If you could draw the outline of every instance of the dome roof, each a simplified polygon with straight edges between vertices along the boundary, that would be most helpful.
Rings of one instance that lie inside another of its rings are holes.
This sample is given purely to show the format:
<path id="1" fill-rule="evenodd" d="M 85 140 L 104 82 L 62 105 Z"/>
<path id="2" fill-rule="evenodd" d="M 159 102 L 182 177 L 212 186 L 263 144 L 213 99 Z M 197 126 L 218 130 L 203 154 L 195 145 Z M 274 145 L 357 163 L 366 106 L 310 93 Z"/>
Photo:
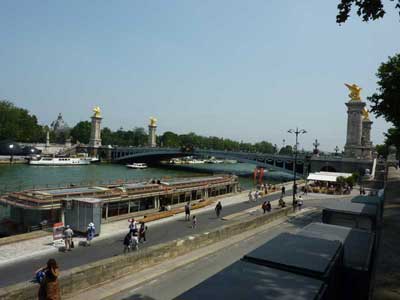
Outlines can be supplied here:
<path id="1" fill-rule="evenodd" d="M 51 123 L 50 127 L 51 127 L 53 131 L 58 132 L 64 131 L 69 129 L 69 127 L 67 123 L 63 120 L 62 115 L 60 112 L 56 120 Z"/>

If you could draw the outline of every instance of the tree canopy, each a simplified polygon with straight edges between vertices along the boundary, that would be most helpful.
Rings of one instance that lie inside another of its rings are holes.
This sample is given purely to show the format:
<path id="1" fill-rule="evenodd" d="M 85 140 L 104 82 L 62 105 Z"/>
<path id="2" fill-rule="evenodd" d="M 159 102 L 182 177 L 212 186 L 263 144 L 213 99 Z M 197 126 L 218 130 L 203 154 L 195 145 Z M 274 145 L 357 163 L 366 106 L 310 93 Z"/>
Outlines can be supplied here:
<path id="1" fill-rule="evenodd" d="M 388 61 L 381 64 L 376 75 L 379 78 L 377 83 L 378 87 L 377 92 L 367 99 L 372 102 L 372 110 L 378 117 L 381 116 L 385 118 L 389 122 L 393 123 L 398 128 L 400 128 L 400 54 L 396 54 L 395 56 L 388 58 Z"/>
<path id="2" fill-rule="evenodd" d="M 45 139 L 45 133 L 42 126 L 38 124 L 37 119 L 35 115 L 31 115 L 26 109 L 19 108 L 13 105 L 11 102 L 3 100 L 4 101 L 0 101 L 0 140 L 13 140 L 21 142 L 36 142 L 41 141 L 42 143 Z"/>
<path id="3" fill-rule="evenodd" d="M 90 136 L 91 130 L 91 123 L 88 121 L 80 121 L 82 122 L 78 122 L 72 129 L 71 128 L 70 135 L 72 139 L 72 142 L 76 143 L 78 141 L 81 143 L 85 143 L 85 144 L 89 143 Z"/>
<path id="4" fill-rule="evenodd" d="M 362 20 L 366 22 L 371 20 L 375 20 L 383 17 L 386 13 L 384 5 L 383 0 L 340 0 L 340 3 L 338 5 L 338 13 L 336 18 L 336 22 L 340 24 L 345 23 L 348 19 L 350 15 L 353 5 L 357 10 L 356 12 L 358 16 L 362 18 Z M 400 11 L 400 0 L 389 0 L 392 2 L 397 2 L 395 8 Z"/>
<path id="5" fill-rule="evenodd" d="M 376 116 L 385 118 L 385 120 L 392 123 L 394 127 L 389 129 L 387 133 L 385 133 L 385 146 L 393 145 L 400 149 L 400 54 L 396 54 L 395 56 L 388 58 L 388 61 L 381 64 L 376 75 L 378 78 L 377 86 L 378 84 L 377 92 L 367 98 L 372 103 L 371 110 Z M 381 153 L 383 150 L 381 147 L 380 149 Z"/>

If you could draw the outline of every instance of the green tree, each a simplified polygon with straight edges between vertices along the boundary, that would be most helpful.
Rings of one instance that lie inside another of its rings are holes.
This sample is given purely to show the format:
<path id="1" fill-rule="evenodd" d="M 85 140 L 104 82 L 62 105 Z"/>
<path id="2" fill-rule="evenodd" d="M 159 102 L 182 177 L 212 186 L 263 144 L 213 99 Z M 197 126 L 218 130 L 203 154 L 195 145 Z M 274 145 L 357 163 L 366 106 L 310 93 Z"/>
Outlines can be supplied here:
<path id="1" fill-rule="evenodd" d="M 378 154 L 378 156 L 383 156 L 381 157 L 386 158 L 388 153 L 388 148 L 386 144 L 379 144 L 375 146 L 375 148 Z"/>
<path id="2" fill-rule="evenodd" d="M 45 142 L 45 133 L 42 126 L 38 124 L 37 119 L 35 115 L 31 115 L 26 109 L 19 108 L 15 106 L 10 102 L 5 100 L 0 102 L 0 140 L 14 140 L 20 142 Z"/>
<path id="3" fill-rule="evenodd" d="M 80 121 L 74 126 L 70 132 L 70 135 L 74 143 L 78 141 L 85 144 L 88 144 L 89 142 L 91 130 L 91 123 L 88 121 Z"/>
<path id="4" fill-rule="evenodd" d="M 372 110 L 378 117 L 381 116 L 385 118 L 385 120 L 394 124 L 396 128 L 400 128 L 400 58 L 400 54 L 396 54 L 395 56 L 389 58 L 387 62 L 381 64 L 376 75 L 378 78 L 378 91 L 367 99 L 372 102 Z"/>
<path id="5" fill-rule="evenodd" d="M 373 104 L 371 105 L 372 111 L 376 116 L 385 118 L 385 120 L 392 123 L 394 127 L 389 129 L 385 136 L 386 137 L 385 142 L 386 146 L 393 145 L 398 149 L 400 149 L 400 78 L 400 54 L 396 54 L 395 56 L 389 57 L 387 62 L 381 64 L 376 75 L 379 78 L 377 83 L 378 87 L 377 92 L 367 99 Z"/>
<path id="6" fill-rule="evenodd" d="M 170 131 L 167 131 L 166 133 L 165 131 L 161 137 L 161 140 L 163 147 L 170 147 L 175 148 L 180 146 L 180 140 L 178 135 Z"/>
<path id="7" fill-rule="evenodd" d="M 293 153 L 293 149 L 291 145 L 286 145 L 286 146 L 280 149 L 279 154 L 284 155 L 292 155 Z"/>
<path id="8" fill-rule="evenodd" d="M 346 22 L 350 15 L 353 5 L 357 10 L 357 15 L 362 18 L 362 20 L 366 22 L 371 20 L 375 20 L 383 17 L 386 12 L 384 8 L 383 0 L 340 0 L 338 7 L 339 12 L 336 18 L 337 23 L 341 24 Z M 395 8 L 400 10 L 400 0 L 389 0 L 392 2 L 397 2 Z"/>

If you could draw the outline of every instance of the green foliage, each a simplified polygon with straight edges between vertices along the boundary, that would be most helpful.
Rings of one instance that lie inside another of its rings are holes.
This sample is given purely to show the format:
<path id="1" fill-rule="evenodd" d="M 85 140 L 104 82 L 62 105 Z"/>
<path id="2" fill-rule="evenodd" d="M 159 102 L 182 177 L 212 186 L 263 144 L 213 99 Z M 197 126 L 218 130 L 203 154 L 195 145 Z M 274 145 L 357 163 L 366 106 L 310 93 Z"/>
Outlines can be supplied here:
<path id="1" fill-rule="evenodd" d="M 376 75 L 378 78 L 378 92 L 369 97 L 368 100 L 372 102 L 372 110 L 378 117 L 381 116 L 385 118 L 389 122 L 393 123 L 395 127 L 400 128 L 400 64 L 400 53 L 394 56 L 389 58 L 388 62 L 381 64 Z"/>
<path id="2" fill-rule="evenodd" d="M 377 152 L 379 157 L 381 157 L 386 158 L 388 153 L 388 148 L 386 144 L 379 144 L 375 146 L 375 148 Z"/>
<path id="3" fill-rule="evenodd" d="M 143 146 L 147 144 L 148 140 L 148 136 L 146 133 L 144 128 L 140 127 L 136 127 L 132 130 L 128 130 L 126 131 L 121 128 L 114 132 L 109 129 L 110 128 L 104 127 L 101 133 L 102 143 L 104 145 L 134 146 Z"/>
<path id="4" fill-rule="evenodd" d="M 72 129 L 70 133 L 71 139 L 72 137 L 72 142 L 75 143 L 78 141 L 85 144 L 89 143 L 90 136 L 91 130 L 91 123 L 88 121 L 81 121 L 76 124 Z"/>
<path id="5" fill-rule="evenodd" d="M 386 137 L 385 142 L 386 148 L 391 145 L 395 145 L 397 149 L 400 149 L 400 54 L 396 54 L 395 56 L 389 58 L 386 63 L 382 63 L 377 72 L 378 82 L 377 81 L 378 91 L 367 99 L 372 102 L 372 112 L 374 112 L 376 116 L 380 116 L 384 117 L 386 121 L 393 123 L 394 127 L 389 129 L 385 136 Z"/>
<path id="6" fill-rule="evenodd" d="M 340 3 L 338 5 L 338 9 L 339 11 L 335 21 L 340 24 L 346 22 L 350 15 L 351 9 L 354 5 L 357 9 L 357 15 L 362 18 L 362 20 L 366 22 L 370 20 L 375 20 L 381 18 L 385 15 L 383 0 L 340 0 Z M 400 10 L 400 0 L 397 1 L 395 8 Z M 393 2 L 396 0 L 389 0 Z"/>
<path id="7" fill-rule="evenodd" d="M 284 155 L 292 155 L 293 153 L 293 149 L 291 145 L 288 145 L 280 149 L 279 154 Z"/>
<path id="8" fill-rule="evenodd" d="M 14 140 L 20 142 L 32 142 L 45 141 L 45 133 L 42 126 L 38 125 L 37 119 L 35 115 L 30 115 L 28 111 L 24 109 L 19 108 L 15 106 L 9 101 L 0 101 L 0 140 Z"/>

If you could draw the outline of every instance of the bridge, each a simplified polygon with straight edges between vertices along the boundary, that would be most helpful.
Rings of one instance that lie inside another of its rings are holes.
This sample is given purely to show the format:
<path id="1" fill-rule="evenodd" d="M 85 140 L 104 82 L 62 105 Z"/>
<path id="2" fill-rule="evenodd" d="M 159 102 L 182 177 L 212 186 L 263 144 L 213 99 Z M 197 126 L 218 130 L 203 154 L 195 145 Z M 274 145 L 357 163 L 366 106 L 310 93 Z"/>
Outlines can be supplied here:
<path id="1" fill-rule="evenodd" d="M 165 160 L 178 157 L 189 156 L 214 157 L 218 159 L 233 159 L 245 163 L 250 163 L 260 167 L 282 171 L 288 173 L 293 173 L 294 163 L 294 157 L 274 154 L 254 153 L 243 152 L 225 151 L 206 149 L 200 149 L 186 150 L 179 148 L 161 148 L 139 147 L 121 147 L 112 149 L 111 154 L 111 160 L 114 162 L 126 163 L 136 161 L 145 161 L 149 162 Z M 299 155 L 297 160 L 296 169 L 297 174 L 301 176 L 306 170 L 305 166 L 306 162 L 306 155 Z"/>
<path id="2" fill-rule="evenodd" d="M 326 171 L 341 172 L 347 172 L 351 173 L 357 171 L 361 174 L 365 174 L 365 169 L 372 170 L 372 160 L 349 158 L 345 158 L 338 156 L 311 156 L 300 153 L 298 154 L 296 166 L 294 164 L 294 155 L 286 155 L 230 151 L 226 151 L 207 149 L 197 149 L 169 148 L 145 147 L 117 147 L 111 149 L 110 158 L 112 162 L 120 163 L 137 162 L 156 162 L 173 158 L 188 156 L 214 157 L 218 159 L 233 159 L 245 163 L 250 163 L 267 169 L 281 171 L 292 174 L 295 167 L 296 172 L 299 176 L 303 176 L 310 172 Z"/>

